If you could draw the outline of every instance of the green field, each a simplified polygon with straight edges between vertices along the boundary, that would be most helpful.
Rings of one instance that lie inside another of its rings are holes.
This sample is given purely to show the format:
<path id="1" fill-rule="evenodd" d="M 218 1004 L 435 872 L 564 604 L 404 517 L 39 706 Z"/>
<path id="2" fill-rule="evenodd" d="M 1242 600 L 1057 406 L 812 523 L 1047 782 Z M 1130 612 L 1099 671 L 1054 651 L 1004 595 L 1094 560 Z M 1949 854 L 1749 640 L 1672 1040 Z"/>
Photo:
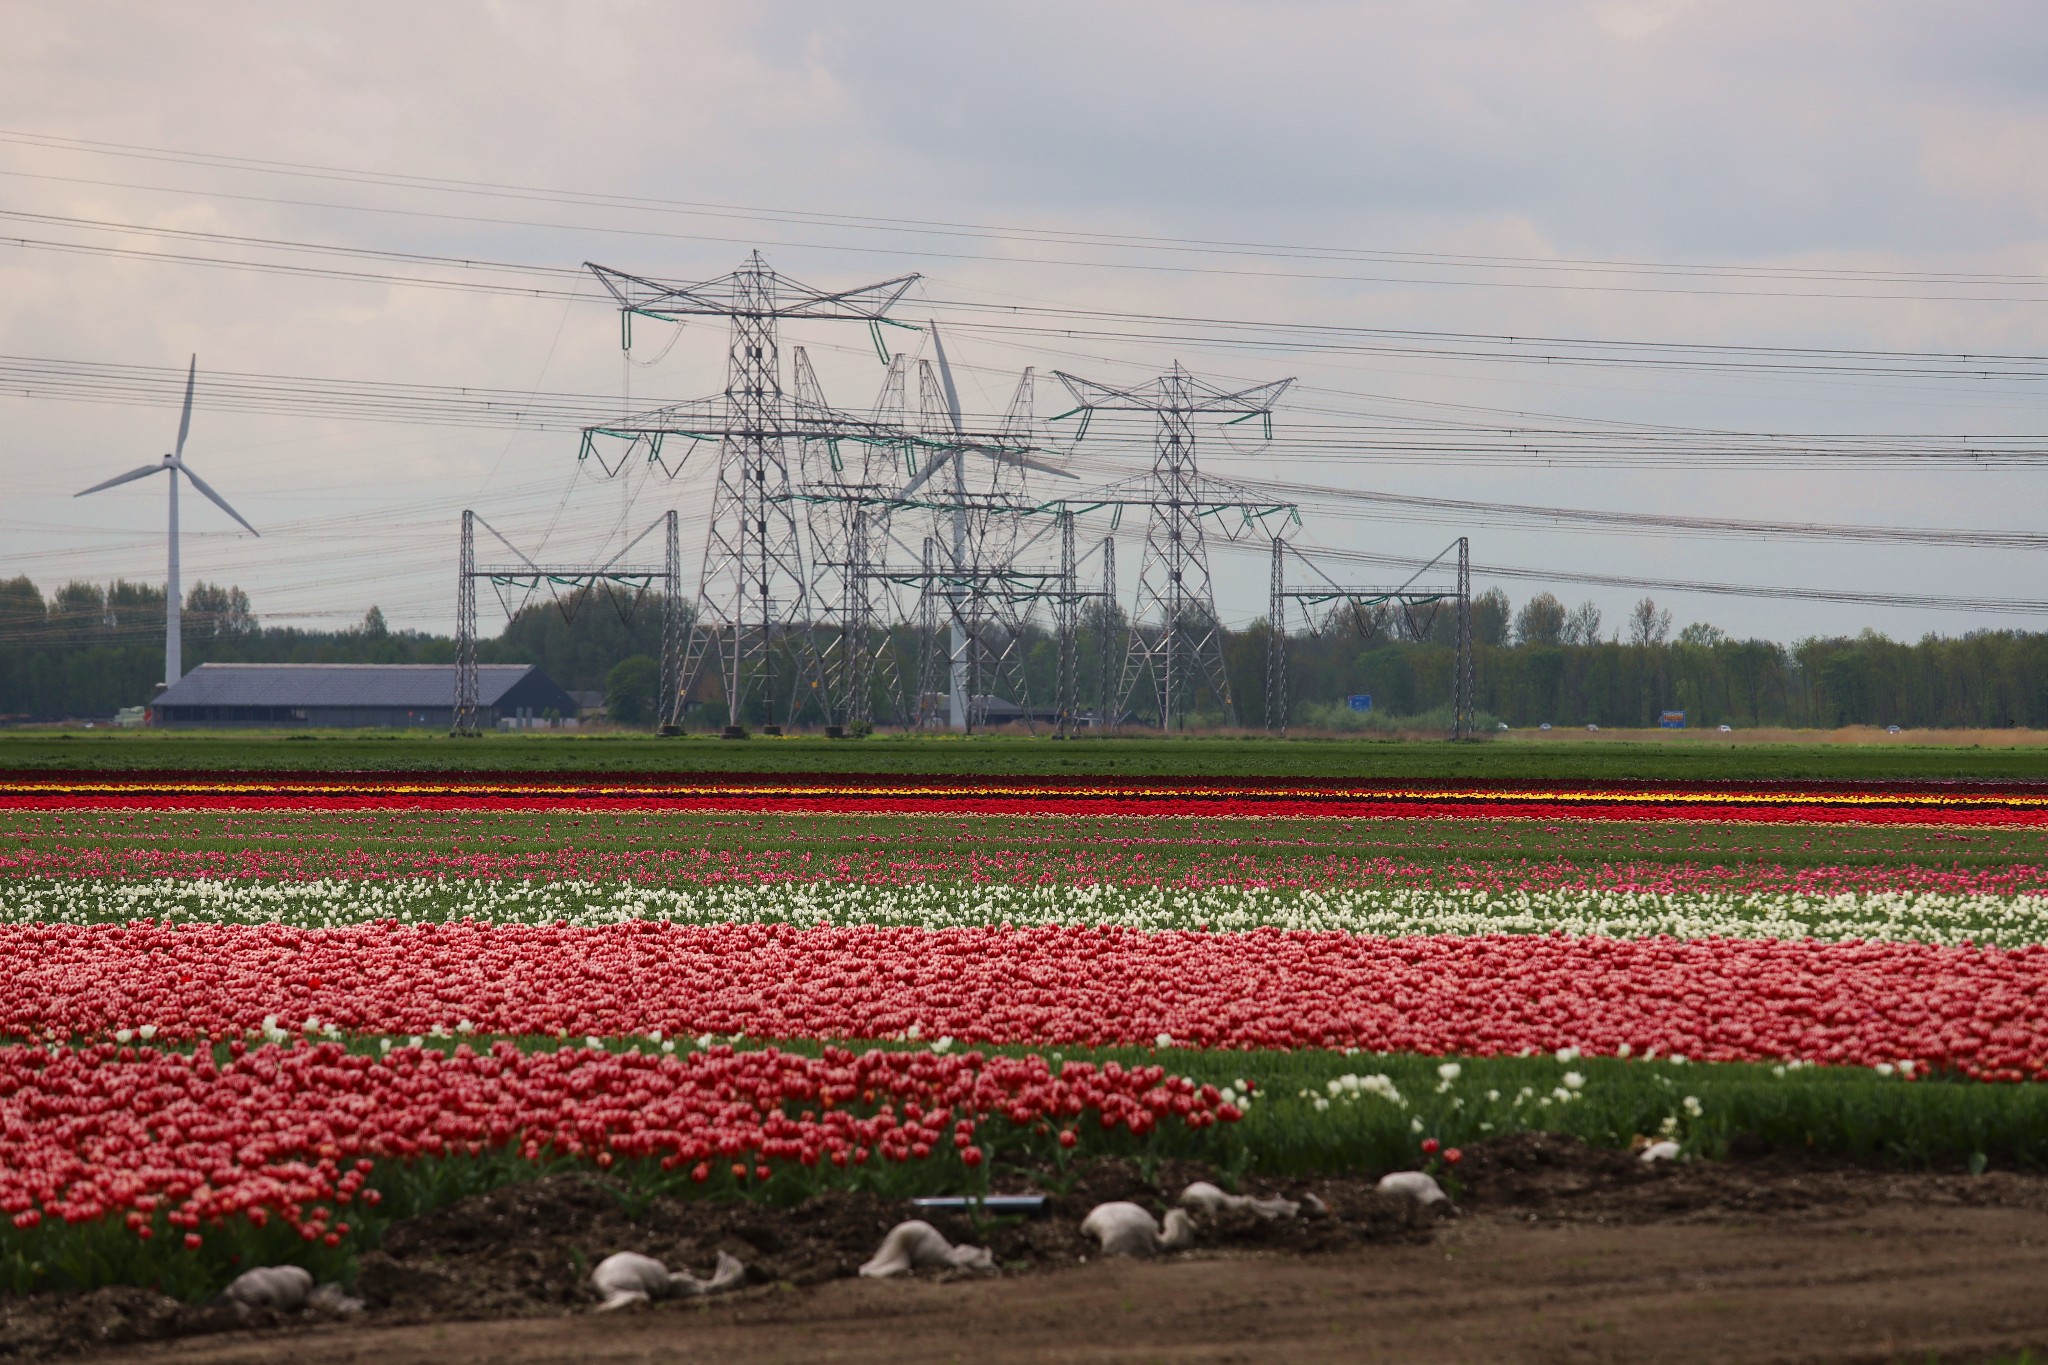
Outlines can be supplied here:
<path id="1" fill-rule="evenodd" d="M 1522 882 L 1534 866 L 1711 866 L 1735 882 L 1745 869 L 1765 868 L 1773 878 L 1813 868 L 1999 870 L 2048 864 L 2048 829 L 2027 826 L 1947 827 L 1439 818 L 1426 821 L 1297 817 L 1163 819 L 1150 816 L 1014 816 L 755 812 L 491 812 L 485 820 L 467 811 L 116 811 L 0 813 L 0 857 L 91 858 L 91 875 L 199 875 L 360 877 L 462 872 L 441 864 L 479 855 L 493 859 L 495 876 L 628 877 L 640 884 L 700 881 L 713 866 L 799 878 L 917 880 L 1002 878 L 1022 881 L 1331 879 L 1353 883 L 1397 874 L 1372 862 L 1390 858 L 1405 877 L 1425 868 L 1495 869 L 1503 885 Z"/>
<path id="2" fill-rule="evenodd" d="M 726 741 L 702 735 L 665 739 L 642 735 L 494 735 L 460 740 L 437 734 L 357 732 L 253 733 L 24 731 L 0 735 L 0 769 L 600 772 L 923 775 L 979 777 L 1282 777 L 1372 780 L 1462 779 L 1531 781 L 1969 779 L 2048 780 L 2048 746 L 1780 743 L 1732 742 L 1702 733 L 1663 741 L 1490 739 L 1468 743 L 1399 739 L 1105 738 L 883 736 L 843 741 L 798 737 Z"/>

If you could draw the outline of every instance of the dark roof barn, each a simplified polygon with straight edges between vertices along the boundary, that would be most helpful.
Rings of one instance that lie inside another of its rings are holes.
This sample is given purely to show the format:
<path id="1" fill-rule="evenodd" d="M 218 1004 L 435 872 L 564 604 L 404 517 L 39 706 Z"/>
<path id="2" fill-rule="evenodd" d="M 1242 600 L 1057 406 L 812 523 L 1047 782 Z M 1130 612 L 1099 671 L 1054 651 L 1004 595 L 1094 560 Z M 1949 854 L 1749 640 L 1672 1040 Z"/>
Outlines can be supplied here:
<path id="1" fill-rule="evenodd" d="M 355 727 L 452 726 L 456 678 L 455 665 L 309 664 L 208 663 L 200 665 L 157 697 L 151 706 L 152 722 L 161 725 L 301 725 Z M 537 722 L 550 718 L 576 718 L 577 700 L 532 665 L 479 665 L 478 672 L 480 719 L 491 727 L 504 720 Z"/>

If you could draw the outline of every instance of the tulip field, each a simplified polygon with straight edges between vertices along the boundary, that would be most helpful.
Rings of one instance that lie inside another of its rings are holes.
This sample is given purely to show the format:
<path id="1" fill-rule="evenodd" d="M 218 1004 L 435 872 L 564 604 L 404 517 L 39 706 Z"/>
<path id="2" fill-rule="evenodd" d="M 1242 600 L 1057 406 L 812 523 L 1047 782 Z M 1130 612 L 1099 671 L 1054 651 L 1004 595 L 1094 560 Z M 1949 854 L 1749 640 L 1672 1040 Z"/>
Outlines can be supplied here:
<path id="1" fill-rule="evenodd" d="M 2048 789 L 2020 784 L 1536 784 L 631 777 L 52 773 L 0 774 L 0 1290 L 151 1282 L 198 1295 L 256 1256 L 340 1275 L 394 1217 L 567 1165 L 608 1171 L 625 1193 L 792 1200 L 830 1184 L 904 1194 L 972 1191 L 1099 1153 L 1200 1156 L 1227 1170 L 1379 1170 L 1517 1129 L 1546 1128 L 1609 1144 L 1666 1134 L 1709 1156 L 1735 1137 L 1921 1164 L 2048 1161 Z"/>

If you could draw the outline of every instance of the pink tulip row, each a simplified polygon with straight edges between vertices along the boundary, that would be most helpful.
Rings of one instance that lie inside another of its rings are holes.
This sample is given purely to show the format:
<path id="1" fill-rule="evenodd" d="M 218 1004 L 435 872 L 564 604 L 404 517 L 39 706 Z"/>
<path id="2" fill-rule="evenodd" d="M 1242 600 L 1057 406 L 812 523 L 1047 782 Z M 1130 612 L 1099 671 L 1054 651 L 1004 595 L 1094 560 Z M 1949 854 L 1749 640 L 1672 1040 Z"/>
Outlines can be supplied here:
<path id="1" fill-rule="evenodd" d="M 1034 1045 L 1171 1043 L 1210 1048 L 1334 1048 L 1499 1055 L 1574 1045 L 1596 1053 L 1682 1053 L 1699 1060 L 1791 1059 L 1864 1065 L 1905 1060 L 1991 1080 L 2048 1079 L 2048 947 L 1989 949 L 1886 943 L 1481 936 L 1388 938 L 1267 930 L 1236 934 L 1059 928 L 941 930 L 730 925 L 696 928 L 641 922 L 595 928 L 463 924 L 330 929 L 40 925 L 0 928 L 0 1034 L 64 1040 L 149 1024 L 162 1037 L 330 1028 L 383 1035 L 451 1029 L 515 1035 L 737 1034 L 771 1038 L 936 1037 Z"/>

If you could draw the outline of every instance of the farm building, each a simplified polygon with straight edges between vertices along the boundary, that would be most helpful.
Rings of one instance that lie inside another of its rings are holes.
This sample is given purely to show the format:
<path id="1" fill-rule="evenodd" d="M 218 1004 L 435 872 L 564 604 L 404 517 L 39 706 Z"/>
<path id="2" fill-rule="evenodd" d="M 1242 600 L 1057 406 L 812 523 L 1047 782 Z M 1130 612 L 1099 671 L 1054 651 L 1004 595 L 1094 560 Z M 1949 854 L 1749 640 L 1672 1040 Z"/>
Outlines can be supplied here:
<path id="1" fill-rule="evenodd" d="M 150 724 L 167 727 L 226 727 L 451 728 L 457 671 L 454 665 L 290 664 L 209 663 L 200 665 L 158 696 L 150 707 Z M 574 725 L 579 711 L 576 699 L 532 665 L 485 665 L 478 666 L 479 721 L 483 728 L 543 728 L 555 724 Z"/>

